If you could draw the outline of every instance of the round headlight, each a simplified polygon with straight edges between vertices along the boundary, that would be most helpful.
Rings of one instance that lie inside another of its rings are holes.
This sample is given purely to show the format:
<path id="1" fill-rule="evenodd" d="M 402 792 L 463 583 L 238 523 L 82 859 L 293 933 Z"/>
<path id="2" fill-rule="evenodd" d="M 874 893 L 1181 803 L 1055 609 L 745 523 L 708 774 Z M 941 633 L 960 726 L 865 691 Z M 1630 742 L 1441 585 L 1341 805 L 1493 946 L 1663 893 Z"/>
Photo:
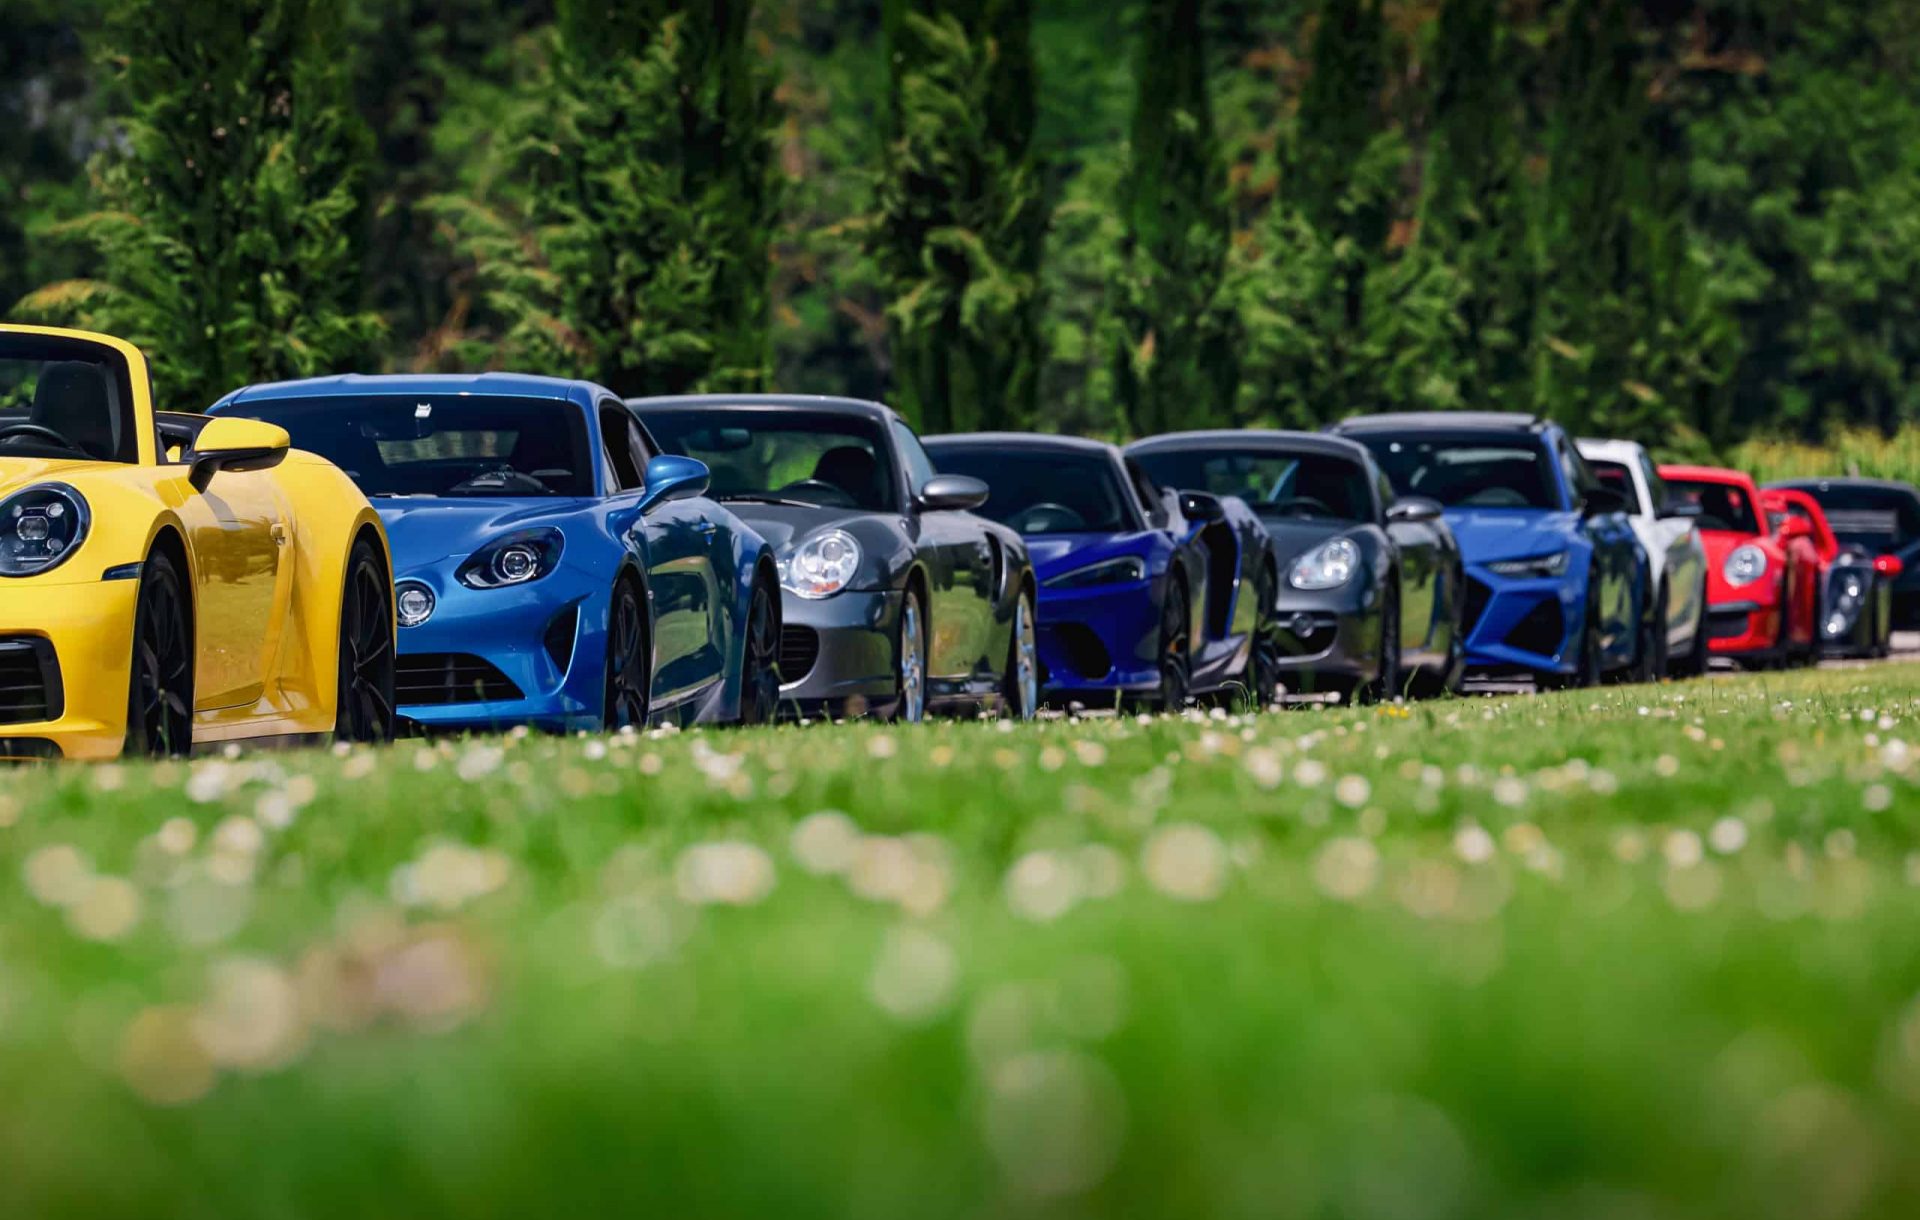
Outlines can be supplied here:
<path id="1" fill-rule="evenodd" d="M 861 560 L 861 547 L 850 534 L 840 530 L 830 530 L 809 538 L 777 564 L 782 585 L 802 598 L 815 599 L 830 596 L 847 587 L 855 577 Z"/>
<path id="2" fill-rule="evenodd" d="M 35 575 L 58 566 L 77 549 L 86 536 L 90 523 L 86 502 L 77 490 L 63 484 L 43 484 L 22 490 L 0 502 L 0 576 L 19 577 Z"/>
<path id="3" fill-rule="evenodd" d="M 1325 590 L 1338 587 L 1348 582 L 1358 567 L 1360 558 L 1357 546 L 1350 539 L 1340 538 L 1321 544 L 1296 560 L 1289 573 L 1289 584 L 1300 590 Z"/>
<path id="4" fill-rule="evenodd" d="M 541 553 L 528 544 L 514 544 L 501 549 L 496 555 L 493 566 L 495 575 L 499 582 L 505 584 L 521 583 L 534 578 L 539 572 L 541 561 Z"/>
<path id="5" fill-rule="evenodd" d="M 427 586 L 414 582 L 404 582 L 396 587 L 396 606 L 399 625 L 404 628 L 419 626 L 430 618 L 436 607 L 436 597 Z"/>
<path id="6" fill-rule="evenodd" d="M 1768 561 L 1765 552 L 1753 544 L 1743 544 L 1729 554 L 1723 566 L 1723 574 L 1728 584 L 1737 587 L 1753 583 L 1766 575 L 1768 568 Z"/>

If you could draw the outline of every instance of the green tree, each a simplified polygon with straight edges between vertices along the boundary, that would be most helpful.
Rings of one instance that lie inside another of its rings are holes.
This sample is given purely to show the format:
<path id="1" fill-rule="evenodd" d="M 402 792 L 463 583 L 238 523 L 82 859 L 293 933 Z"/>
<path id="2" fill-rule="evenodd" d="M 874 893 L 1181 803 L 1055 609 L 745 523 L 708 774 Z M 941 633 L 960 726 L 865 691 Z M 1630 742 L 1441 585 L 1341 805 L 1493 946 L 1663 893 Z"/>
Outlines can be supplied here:
<path id="1" fill-rule="evenodd" d="M 512 125 L 506 173 L 479 195 L 441 198 L 479 268 L 507 358 L 541 371 L 590 377 L 627 396 L 757 386 L 764 380 L 768 351 L 768 245 L 779 199 L 772 155 L 776 117 L 771 77 L 751 40 L 751 4 L 745 0 L 644 0 L 612 6 L 599 0 L 562 0 L 545 67 Z"/>
<path id="2" fill-rule="evenodd" d="M 1224 418 L 1233 401 L 1238 380 L 1232 313 L 1225 289 L 1230 234 L 1225 199 L 1225 168 L 1214 134 L 1200 0 L 1146 0 L 1137 42 L 1136 95 L 1126 176 L 1119 192 L 1119 211 L 1124 234 L 1111 287 L 1114 344 L 1113 387 L 1118 425 L 1123 431 L 1145 434 Z"/>
<path id="3" fill-rule="evenodd" d="M 97 283 L 49 285 L 21 303 L 26 314 L 83 319 L 138 342 L 151 354 L 159 396 L 171 407 L 198 410 L 240 383 L 340 371 L 362 364 L 379 329 L 376 317 L 362 308 L 361 252 L 367 132 L 348 103 L 348 50 L 337 5 L 318 0 L 237 0 L 221 5 L 179 5 L 160 0 L 116 0 L 104 26 L 101 58 L 116 69 L 111 85 L 121 135 L 91 168 L 100 208 L 66 226 L 97 248 L 102 272 Z"/>
<path id="4" fill-rule="evenodd" d="M 1033 148 L 1035 111 L 1031 0 L 888 0 L 883 9 L 890 78 L 886 149 L 870 239 L 888 301 L 894 372 L 901 405 L 928 431 L 1024 426 L 1033 416 L 1040 367 L 1039 274 L 1047 220 Z"/>

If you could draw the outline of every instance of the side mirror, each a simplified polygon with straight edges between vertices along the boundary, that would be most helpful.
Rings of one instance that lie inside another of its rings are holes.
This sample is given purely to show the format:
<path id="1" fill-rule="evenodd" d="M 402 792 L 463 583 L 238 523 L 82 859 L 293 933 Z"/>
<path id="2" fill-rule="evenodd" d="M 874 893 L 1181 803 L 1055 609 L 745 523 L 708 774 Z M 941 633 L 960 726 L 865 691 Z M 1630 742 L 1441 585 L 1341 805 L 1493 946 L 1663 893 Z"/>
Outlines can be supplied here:
<path id="1" fill-rule="evenodd" d="M 205 492 L 216 474 L 223 471 L 242 472 L 268 470 L 284 461 L 291 444 L 289 433 L 282 427 L 256 420 L 221 415 L 210 421 L 200 432 L 193 446 L 185 455 L 189 465 L 189 481 L 196 491 Z"/>
<path id="2" fill-rule="evenodd" d="M 1386 518 L 1389 522 L 1410 523 L 1427 523 L 1439 519 L 1443 514 L 1443 506 L 1436 501 L 1423 497 L 1408 496 L 1398 499 L 1387 508 Z"/>
<path id="3" fill-rule="evenodd" d="M 1904 561 L 1897 555 L 1888 554 L 1876 557 L 1873 562 L 1875 571 L 1891 577 L 1898 577 L 1904 572 Z"/>
<path id="4" fill-rule="evenodd" d="M 987 502 L 990 494 L 989 485 L 972 477 L 950 474 L 939 474 L 927 480 L 919 490 L 916 499 L 918 506 L 924 511 L 967 511 L 978 508 Z"/>
<path id="5" fill-rule="evenodd" d="M 1811 525 L 1803 518 L 1794 514 L 1787 514 L 1777 530 L 1777 536 L 1784 540 L 1812 537 L 1813 533 Z"/>
<path id="6" fill-rule="evenodd" d="M 1205 524 L 1217 522 L 1225 518 L 1226 510 L 1219 498 L 1208 493 L 1195 491 L 1181 491 L 1179 495 L 1179 507 L 1181 515 L 1191 522 Z"/>
<path id="7" fill-rule="evenodd" d="M 1684 520 L 1698 520 L 1703 514 L 1702 505 L 1696 502 L 1683 500 L 1669 500 L 1662 508 L 1659 514 L 1661 519 Z"/>
<path id="8" fill-rule="evenodd" d="M 1615 489 L 1603 486 L 1590 489 L 1582 495 L 1581 508 L 1583 515 L 1589 517 L 1628 512 L 1631 507 L 1625 495 Z"/>
<path id="9" fill-rule="evenodd" d="M 640 508 L 644 512 L 662 503 L 698 497 L 705 494 L 710 485 L 711 474 L 707 465 L 699 460 L 675 455 L 663 455 L 649 460 L 645 472 L 645 489 Z"/>

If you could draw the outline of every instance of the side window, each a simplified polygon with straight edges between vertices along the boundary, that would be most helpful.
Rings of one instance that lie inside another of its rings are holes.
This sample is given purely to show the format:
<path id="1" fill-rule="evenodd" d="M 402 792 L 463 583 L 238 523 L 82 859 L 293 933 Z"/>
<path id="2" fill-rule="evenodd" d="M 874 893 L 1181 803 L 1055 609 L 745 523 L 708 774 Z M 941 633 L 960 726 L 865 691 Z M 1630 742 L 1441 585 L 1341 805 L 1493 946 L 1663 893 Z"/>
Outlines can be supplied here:
<path id="1" fill-rule="evenodd" d="M 1390 481 L 1383 472 L 1376 471 L 1375 476 L 1377 497 L 1382 514 L 1396 502 L 1397 496 Z"/>
<path id="2" fill-rule="evenodd" d="M 910 495 L 917 496 L 924 486 L 937 472 L 933 462 L 914 432 L 905 424 L 896 420 L 890 425 L 909 485 L 908 490 Z"/>
<path id="3" fill-rule="evenodd" d="M 1126 472 L 1146 518 L 1154 528 L 1161 528 L 1167 525 L 1168 517 L 1160 490 L 1137 463 L 1128 458 L 1125 462 Z"/>
<path id="4" fill-rule="evenodd" d="M 645 459 L 635 463 L 635 431 L 629 414 L 623 406 L 607 402 L 600 406 L 601 439 L 604 460 L 609 472 L 609 493 L 639 489 L 644 486 L 643 468 Z"/>
<path id="5" fill-rule="evenodd" d="M 1651 511 L 1656 515 L 1660 514 L 1666 506 L 1670 494 L 1644 451 L 1639 457 L 1639 464 L 1647 490 Z"/>
<path id="6" fill-rule="evenodd" d="M 635 420 L 629 415 L 626 420 L 627 445 L 636 467 L 640 471 L 643 483 L 647 465 L 656 454 L 651 449 L 643 431 Z"/>

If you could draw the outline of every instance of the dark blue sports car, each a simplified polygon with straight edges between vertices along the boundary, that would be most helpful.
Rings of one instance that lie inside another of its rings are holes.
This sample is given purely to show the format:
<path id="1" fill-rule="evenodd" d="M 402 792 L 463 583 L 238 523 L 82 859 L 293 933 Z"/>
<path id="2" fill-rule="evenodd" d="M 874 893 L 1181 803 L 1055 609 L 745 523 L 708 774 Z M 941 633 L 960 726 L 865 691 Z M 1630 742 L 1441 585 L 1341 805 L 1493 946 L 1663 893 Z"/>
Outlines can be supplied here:
<path id="1" fill-rule="evenodd" d="M 1046 694 L 1054 703 L 1110 704 L 1123 696 L 1178 708 L 1194 695 L 1239 691 L 1265 701 L 1279 683 L 1272 624 L 1277 574 L 1271 562 L 1267 535 L 1258 518 L 1238 499 L 1162 489 L 1130 458 L 1110 444 L 1061 436 L 981 433 L 928 438 L 925 446 L 940 470 L 987 482 L 991 493 L 979 512 L 1023 534 L 1040 584 L 1038 643 Z"/>
<path id="2" fill-rule="evenodd" d="M 1463 616 L 1469 669 L 1499 675 L 1530 676 L 1549 685 L 1589 686 L 1608 673 L 1651 680 L 1663 654 L 1656 637 L 1663 629 L 1652 598 L 1648 561 L 1625 514 L 1629 503 L 1595 476 L 1562 428 L 1527 414 L 1457 412 L 1385 414 L 1352 418 L 1330 429 L 1367 445 L 1398 495 L 1436 501 L 1458 542 L 1467 574 Z"/>
<path id="3" fill-rule="evenodd" d="M 262 419 L 286 427 L 297 447 L 323 455 L 350 475 L 378 509 L 391 539 L 399 627 L 396 695 L 400 714 L 423 728 L 476 730 L 520 723 L 558 732 L 698 721 L 763 721 L 773 718 L 779 687 L 780 596 L 774 557 L 762 538 L 705 495 L 710 473 L 697 460 L 662 454 L 618 397 L 591 383 L 499 374 L 472 376 L 347 376 L 246 387 L 223 398 L 210 412 Z"/>

